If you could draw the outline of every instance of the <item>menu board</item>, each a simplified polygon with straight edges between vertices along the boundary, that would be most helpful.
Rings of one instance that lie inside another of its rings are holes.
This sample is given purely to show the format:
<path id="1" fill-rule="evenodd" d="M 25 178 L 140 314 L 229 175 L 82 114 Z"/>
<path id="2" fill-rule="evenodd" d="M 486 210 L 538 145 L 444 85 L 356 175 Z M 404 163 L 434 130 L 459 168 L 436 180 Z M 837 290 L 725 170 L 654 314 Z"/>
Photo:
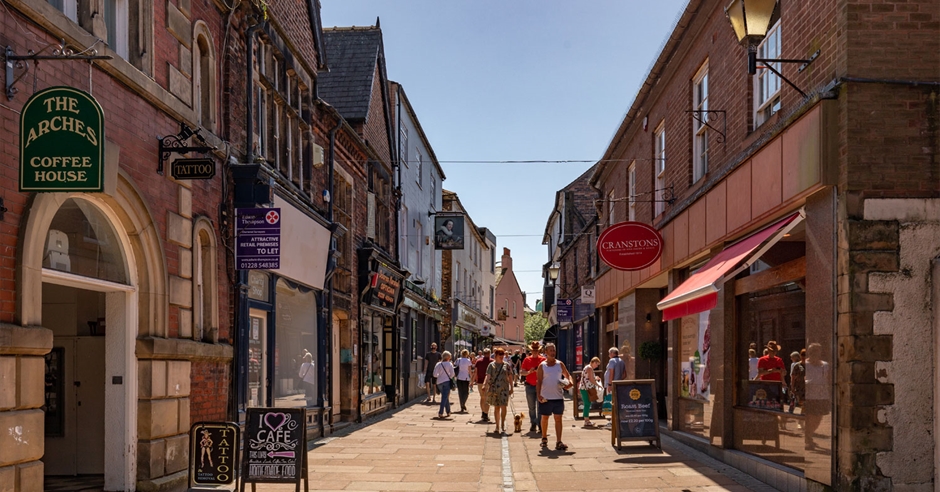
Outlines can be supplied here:
<path id="1" fill-rule="evenodd" d="M 238 424 L 227 422 L 200 422 L 192 425 L 190 432 L 189 474 L 190 478 L 190 485 L 223 485 L 232 483 L 236 480 L 237 460 L 237 452 L 240 441 Z"/>
<path id="2" fill-rule="evenodd" d="M 292 483 L 298 483 L 307 476 L 304 472 L 306 451 L 305 408 L 248 408 L 245 435 L 243 462 L 243 482 Z"/>
<path id="3" fill-rule="evenodd" d="M 614 381 L 612 394 L 613 412 L 612 418 L 613 424 L 611 440 L 612 445 L 616 444 L 619 450 L 622 441 L 639 440 L 647 441 L 652 445 L 655 441 L 657 447 L 661 447 L 660 443 L 657 406 L 655 388 L 655 380 L 634 380 Z"/>

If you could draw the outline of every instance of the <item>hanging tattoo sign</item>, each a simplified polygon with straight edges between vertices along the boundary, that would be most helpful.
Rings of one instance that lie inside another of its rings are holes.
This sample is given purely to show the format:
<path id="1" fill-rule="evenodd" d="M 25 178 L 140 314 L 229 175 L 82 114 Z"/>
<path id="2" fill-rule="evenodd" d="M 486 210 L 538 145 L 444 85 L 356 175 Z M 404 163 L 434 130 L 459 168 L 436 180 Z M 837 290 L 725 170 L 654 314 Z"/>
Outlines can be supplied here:
<path id="1" fill-rule="evenodd" d="M 192 425 L 190 432 L 189 474 L 190 488 L 199 485 L 228 485 L 235 482 L 238 468 L 239 427 L 236 423 L 226 422 L 200 422 Z"/>
<path id="2" fill-rule="evenodd" d="M 246 483 L 295 483 L 298 491 L 301 479 L 306 480 L 306 423 L 305 408 L 248 408 L 242 464 L 243 469 L 241 490 L 244 490 Z"/>

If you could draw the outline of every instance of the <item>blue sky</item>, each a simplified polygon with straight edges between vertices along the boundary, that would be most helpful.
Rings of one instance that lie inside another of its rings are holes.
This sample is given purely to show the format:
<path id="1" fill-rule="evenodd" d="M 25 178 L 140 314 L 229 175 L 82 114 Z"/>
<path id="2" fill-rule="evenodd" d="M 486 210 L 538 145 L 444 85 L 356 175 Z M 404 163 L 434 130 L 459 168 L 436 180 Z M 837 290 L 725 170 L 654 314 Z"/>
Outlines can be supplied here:
<path id="1" fill-rule="evenodd" d="M 557 192 L 589 168 L 591 163 L 545 163 L 523 164 L 458 163 L 448 161 L 567 160 L 599 160 L 687 0 L 393 0 L 321 0 L 324 27 L 373 25 L 380 16 L 389 78 L 403 85 L 447 177 L 443 188 L 456 192 L 476 225 L 490 228 L 497 236 L 499 254 L 504 246 L 512 250 L 514 270 L 532 308 L 541 296 L 541 267 L 549 257 L 541 238 Z"/>

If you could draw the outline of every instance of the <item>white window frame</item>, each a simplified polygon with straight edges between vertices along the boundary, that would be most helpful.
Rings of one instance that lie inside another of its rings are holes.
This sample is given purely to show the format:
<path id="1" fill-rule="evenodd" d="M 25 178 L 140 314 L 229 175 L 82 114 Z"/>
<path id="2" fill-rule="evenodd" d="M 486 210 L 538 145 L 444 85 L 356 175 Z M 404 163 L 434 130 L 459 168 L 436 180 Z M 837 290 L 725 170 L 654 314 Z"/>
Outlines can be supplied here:
<path id="1" fill-rule="evenodd" d="M 61 12 L 68 18 L 74 22 L 78 23 L 78 15 L 77 0 L 57 0 L 59 1 L 49 0 L 48 3 Z M 61 3 L 61 7 L 57 5 Z"/>
<path id="2" fill-rule="evenodd" d="M 780 109 L 781 79 L 769 69 L 758 66 L 757 73 L 753 76 L 754 106 L 754 116 L 755 128 L 764 123 Z M 781 24 L 779 20 L 768 31 L 766 36 L 757 47 L 757 58 L 766 59 L 781 59 Z M 775 70 L 781 71 L 780 62 L 771 64 Z"/>
<path id="3" fill-rule="evenodd" d="M 700 111 L 692 118 L 693 130 L 693 182 L 697 182 L 705 176 L 708 171 L 708 127 L 705 123 L 708 119 L 708 61 L 706 60 L 693 79 L 693 111 Z"/>
<path id="4" fill-rule="evenodd" d="M 657 191 L 653 192 L 654 202 L 654 217 L 662 214 L 664 210 L 665 184 L 666 160 L 666 140 L 665 121 L 662 121 L 656 128 L 654 132 L 654 152 L 655 186 Z"/>
<path id="5" fill-rule="evenodd" d="M 423 157 L 420 149 L 416 147 L 416 153 L 415 151 L 416 161 L 416 176 L 415 180 L 419 188 L 423 188 Z"/>
<path id="6" fill-rule="evenodd" d="M 106 33 L 109 39 L 106 40 L 113 51 L 126 60 L 129 58 L 129 19 L 128 21 L 129 11 L 128 0 L 104 0 L 106 5 L 109 2 L 113 2 L 115 15 L 114 23 L 113 44 L 111 42 L 111 32 Z M 105 25 L 107 31 L 107 16 L 105 16 Z"/>
<path id="7" fill-rule="evenodd" d="M 628 213 L 628 221 L 636 221 L 636 164 L 634 160 L 628 167 L 628 198 L 629 202 Z"/>
<path id="8" fill-rule="evenodd" d="M 407 169 L 408 166 L 409 168 L 407 159 L 408 155 L 407 151 L 408 147 L 408 131 L 406 126 L 402 125 L 400 129 L 400 136 L 399 161 L 403 163 Z"/>
<path id="9" fill-rule="evenodd" d="M 610 190 L 607 195 L 608 213 L 607 212 L 608 225 L 613 225 L 615 222 L 614 191 Z"/>

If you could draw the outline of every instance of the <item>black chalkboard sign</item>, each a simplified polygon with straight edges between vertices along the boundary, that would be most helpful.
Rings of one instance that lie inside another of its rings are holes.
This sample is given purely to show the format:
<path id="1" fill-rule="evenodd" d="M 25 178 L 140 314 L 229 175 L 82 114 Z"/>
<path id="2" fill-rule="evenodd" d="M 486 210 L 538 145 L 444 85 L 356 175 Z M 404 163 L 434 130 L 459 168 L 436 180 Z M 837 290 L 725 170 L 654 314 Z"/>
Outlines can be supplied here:
<path id="1" fill-rule="evenodd" d="M 240 439 L 240 430 L 238 424 L 229 422 L 199 422 L 192 425 L 190 432 L 189 475 L 191 489 L 195 485 L 229 485 L 236 481 L 238 466 L 237 462 Z"/>
<path id="2" fill-rule="evenodd" d="M 621 441 L 647 441 L 651 444 L 661 448 L 655 387 L 655 380 L 628 380 L 612 382 L 613 387 L 612 392 L 613 411 L 612 416 L 612 436 L 611 444 L 621 448 Z"/>
<path id="3" fill-rule="evenodd" d="M 306 424 L 305 408 L 248 408 L 244 442 L 242 491 L 245 483 L 296 483 L 298 491 L 301 479 L 306 480 Z"/>

